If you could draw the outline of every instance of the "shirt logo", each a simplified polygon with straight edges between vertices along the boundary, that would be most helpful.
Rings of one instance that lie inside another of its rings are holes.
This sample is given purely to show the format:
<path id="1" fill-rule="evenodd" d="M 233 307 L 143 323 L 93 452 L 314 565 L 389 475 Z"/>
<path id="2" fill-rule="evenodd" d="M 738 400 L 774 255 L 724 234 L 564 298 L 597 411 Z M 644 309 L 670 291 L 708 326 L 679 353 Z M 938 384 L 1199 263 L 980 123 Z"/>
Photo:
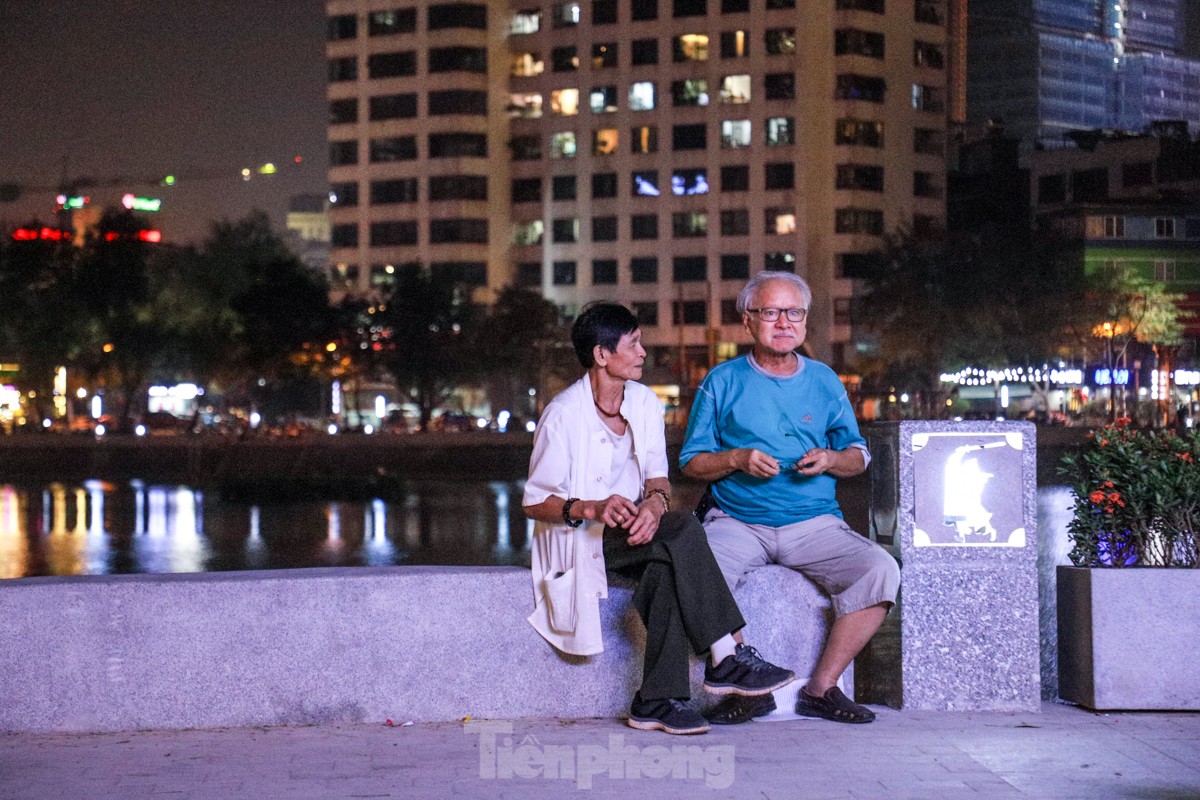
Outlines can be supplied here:
<path id="1" fill-rule="evenodd" d="M 814 421 L 811 415 L 807 414 L 806 414 L 802 417 L 802 421 L 806 423 L 810 423 Z"/>

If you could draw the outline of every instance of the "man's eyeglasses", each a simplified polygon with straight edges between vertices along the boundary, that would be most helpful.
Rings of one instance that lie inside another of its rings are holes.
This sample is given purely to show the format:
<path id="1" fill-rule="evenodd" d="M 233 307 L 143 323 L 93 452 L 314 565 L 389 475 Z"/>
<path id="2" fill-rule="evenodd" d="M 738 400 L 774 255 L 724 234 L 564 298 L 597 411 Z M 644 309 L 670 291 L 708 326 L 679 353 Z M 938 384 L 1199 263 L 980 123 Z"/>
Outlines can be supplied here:
<path id="1" fill-rule="evenodd" d="M 803 308 L 788 308 L 784 309 L 771 307 L 765 307 L 756 309 L 747 309 L 747 312 L 758 315 L 760 319 L 766 322 L 774 322 L 778 320 L 781 314 L 785 315 L 788 321 L 793 322 L 801 322 L 805 320 L 807 315 L 807 310 Z"/>

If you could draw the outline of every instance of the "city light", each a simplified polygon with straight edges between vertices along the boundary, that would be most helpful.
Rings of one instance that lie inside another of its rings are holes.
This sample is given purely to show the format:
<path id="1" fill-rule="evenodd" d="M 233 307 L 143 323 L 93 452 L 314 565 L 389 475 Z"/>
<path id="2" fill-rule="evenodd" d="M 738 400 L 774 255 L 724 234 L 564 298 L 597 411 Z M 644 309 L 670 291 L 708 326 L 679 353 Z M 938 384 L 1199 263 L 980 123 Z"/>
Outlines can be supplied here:
<path id="1" fill-rule="evenodd" d="M 126 209 L 147 212 L 156 212 L 161 209 L 162 199 L 154 198 L 139 197 L 132 194 L 125 194 L 122 198 L 122 204 Z"/>

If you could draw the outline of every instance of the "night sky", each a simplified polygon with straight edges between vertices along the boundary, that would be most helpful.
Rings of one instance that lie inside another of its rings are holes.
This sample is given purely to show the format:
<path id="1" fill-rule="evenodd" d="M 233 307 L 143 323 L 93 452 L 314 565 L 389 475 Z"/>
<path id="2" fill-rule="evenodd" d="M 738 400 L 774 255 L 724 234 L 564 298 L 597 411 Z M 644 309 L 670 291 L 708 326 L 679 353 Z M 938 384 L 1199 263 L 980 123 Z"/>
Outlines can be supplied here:
<path id="1" fill-rule="evenodd" d="M 64 176 L 97 178 L 179 176 L 173 189 L 133 183 L 86 192 L 98 198 L 119 199 L 123 190 L 164 199 L 163 211 L 151 216 L 170 242 L 200 242 L 213 219 L 237 219 L 256 207 L 267 211 L 281 228 L 290 195 L 327 191 L 324 0 L 0 0 L 0 182 L 48 188 L 26 193 L 17 204 L 0 204 L 0 226 L 53 220 L 55 190 Z M 242 181 L 240 169 L 271 161 L 281 169 L 278 175 Z"/>
<path id="2" fill-rule="evenodd" d="M 170 242 L 199 242 L 213 219 L 234 219 L 261 207 L 282 227 L 290 195 L 326 191 L 325 17 L 323 0 L 0 0 L 0 182 L 47 188 L 26 193 L 18 203 L 0 205 L 0 227 L 53 219 L 55 188 L 65 178 L 156 178 L 173 172 L 180 180 L 174 189 L 135 183 L 88 191 L 96 198 L 115 202 L 124 191 L 163 198 L 165 207 L 153 218 Z M 1200 52 L 1200 0 L 1190 0 L 1189 51 Z M 282 169 L 276 176 L 243 182 L 239 171 L 270 161 Z"/>

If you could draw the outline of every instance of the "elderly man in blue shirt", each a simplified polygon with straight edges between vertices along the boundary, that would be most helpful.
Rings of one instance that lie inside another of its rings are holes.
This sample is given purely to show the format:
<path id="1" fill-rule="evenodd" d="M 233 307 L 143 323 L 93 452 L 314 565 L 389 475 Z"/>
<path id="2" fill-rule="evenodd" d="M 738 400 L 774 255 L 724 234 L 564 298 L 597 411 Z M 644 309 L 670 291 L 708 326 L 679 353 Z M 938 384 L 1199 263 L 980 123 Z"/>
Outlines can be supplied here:
<path id="1" fill-rule="evenodd" d="M 834 370 L 795 352 L 804 342 L 811 291 L 803 279 L 791 273 L 763 272 L 753 277 L 740 294 L 736 306 L 753 341 L 751 353 L 718 365 L 706 376 L 696 396 L 681 457 L 684 474 L 709 482 L 712 507 L 703 512 L 703 525 L 725 580 L 732 589 L 755 568 L 775 562 L 802 572 L 829 593 L 836 618 L 815 669 L 798 695 L 797 714 L 853 723 L 872 722 L 874 713 L 846 697 L 836 684 L 839 677 L 878 629 L 896 598 L 899 585 L 899 567 L 887 552 L 846 525 L 835 497 L 836 480 L 864 472 L 870 460 L 845 391 Z M 772 709 L 765 701 L 738 698 L 717 709 L 715 721 L 739 722 Z"/>

